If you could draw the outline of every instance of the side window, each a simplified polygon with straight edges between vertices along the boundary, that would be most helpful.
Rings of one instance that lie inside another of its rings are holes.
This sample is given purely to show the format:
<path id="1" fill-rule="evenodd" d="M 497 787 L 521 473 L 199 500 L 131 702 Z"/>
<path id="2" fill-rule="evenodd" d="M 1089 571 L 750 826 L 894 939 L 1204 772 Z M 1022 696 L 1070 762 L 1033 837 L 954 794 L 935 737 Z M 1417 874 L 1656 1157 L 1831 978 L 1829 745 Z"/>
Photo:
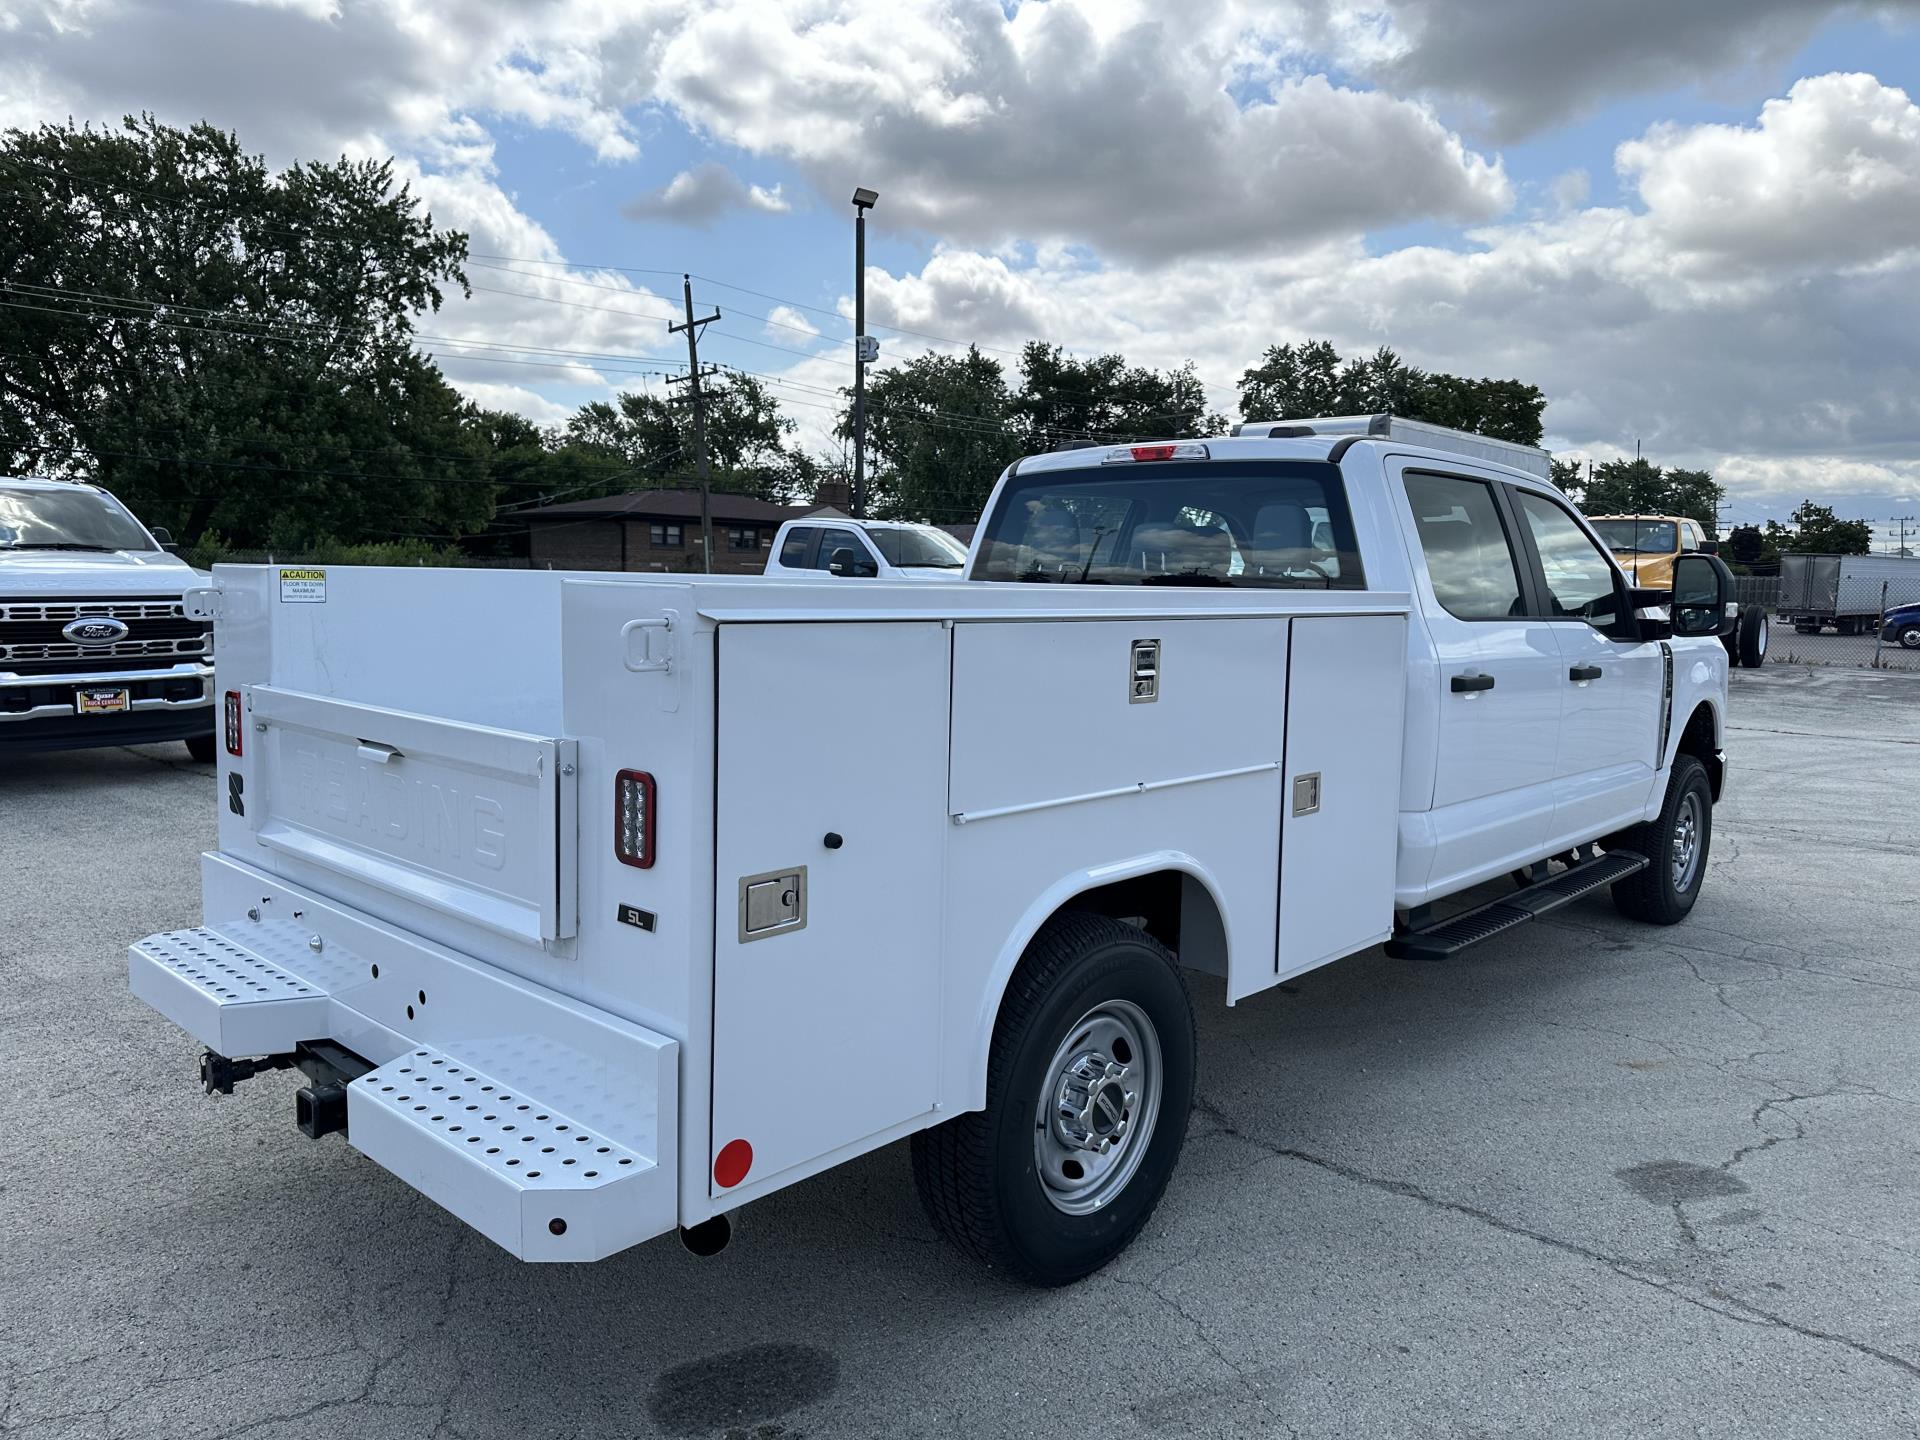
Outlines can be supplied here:
<path id="1" fill-rule="evenodd" d="M 1683 549 L 1698 551 L 1704 542 L 1703 532 L 1694 521 L 1683 521 Z"/>
<path id="2" fill-rule="evenodd" d="M 1553 618 L 1578 617 L 1603 628 L 1618 619 L 1615 571 L 1607 556 L 1598 549 L 1567 511 L 1546 497 L 1521 489 L 1515 492 L 1540 558 Z"/>
<path id="3" fill-rule="evenodd" d="M 1489 483 L 1431 474 L 1408 473 L 1405 486 L 1436 599 L 1455 617 L 1471 620 L 1517 617 L 1523 613 L 1518 565 Z"/>
<path id="4" fill-rule="evenodd" d="M 814 528 L 802 526 L 791 529 L 782 544 L 778 562 L 783 567 L 796 569 L 807 568 L 807 553 L 810 540 L 816 532 Z"/>
<path id="5" fill-rule="evenodd" d="M 812 568 L 824 571 L 829 569 L 835 552 L 843 548 L 852 549 L 857 557 L 870 560 L 871 556 L 859 537 L 851 531 L 844 529 L 821 529 L 818 548 Z"/>

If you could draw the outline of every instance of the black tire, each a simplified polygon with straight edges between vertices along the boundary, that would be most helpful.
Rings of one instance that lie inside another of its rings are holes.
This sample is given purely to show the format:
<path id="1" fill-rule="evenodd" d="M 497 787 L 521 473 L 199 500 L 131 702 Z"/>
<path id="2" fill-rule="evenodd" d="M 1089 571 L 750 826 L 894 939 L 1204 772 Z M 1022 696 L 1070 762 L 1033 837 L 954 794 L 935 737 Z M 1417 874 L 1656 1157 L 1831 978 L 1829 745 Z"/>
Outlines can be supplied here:
<path id="1" fill-rule="evenodd" d="M 191 759 L 202 764 L 210 764 L 215 762 L 217 753 L 217 743 L 215 734 L 210 733 L 188 737 L 185 742 Z"/>
<path id="2" fill-rule="evenodd" d="M 1769 623 L 1767 613 L 1762 606 L 1755 604 L 1744 607 L 1741 612 L 1737 630 L 1737 645 L 1738 663 L 1745 668 L 1760 668 L 1764 663 L 1768 647 Z"/>
<path id="3" fill-rule="evenodd" d="M 1894 637 L 1903 648 L 1912 649 L 1920 649 L 1920 623 L 1909 623 L 1900 627 L 1896 632 Z"/>
<path id="4" fill-rule="evenodd" d="M 1692 754 L 1676 756 L 1660 817 L 1610 838 L 1606 848 L 1633 850 L 1650 858 L 1648 867 L 1610 887 L 1615 907 L 1630 918 L 1666 926 L 1683 921 L 1695 903 L 1707 869 L 1712 833 L 1712 792 L 1705 767 Z M 1675 837 L 1690 813 L 1694 829 L 1689 865 L 1682 867 Z"/>
<path id="5" fill-rule="evenodd" d="M 1106 917 L 1072 911 L 1052 919 L 1036 936 L 1013 975 L 996 1021 L 988 1064 L 986 1106 L 913 1136 L 912 1157 L 917 1189 L 933 1225 L 964 1251 L 1011 1278 L 1041 1286 L 1063 1286 L 1097 1271 L 1126 1248 L 1156 1208 L 1183 1146 L 1195 1086 L 1196 1054 L 1192 1009 L 1184 982 L 1171 954 L 1143 930 Z M 1042 1099 L 1050 1073 L 1075 1032 L 1097 1007 L 1115 1003 L 1135 1009 L 1150 1022 L 1161 1065 L 1158 1105 L 1145 1136 L 1146 1148 L 1136 1160 L 1115 1146 L 1116 1175 L 1123 1155 L 1133 1168 L 1096 1210 L 1069 1214 L 1052 1200 L 1036 1159 Z"/>

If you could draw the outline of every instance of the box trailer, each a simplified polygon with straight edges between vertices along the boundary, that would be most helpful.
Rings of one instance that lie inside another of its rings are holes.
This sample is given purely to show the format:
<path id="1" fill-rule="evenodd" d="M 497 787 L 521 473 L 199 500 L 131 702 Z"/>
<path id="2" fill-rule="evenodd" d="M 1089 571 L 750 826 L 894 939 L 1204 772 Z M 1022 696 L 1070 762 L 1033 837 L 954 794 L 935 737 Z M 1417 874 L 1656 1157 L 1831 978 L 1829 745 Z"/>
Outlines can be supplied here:
<path id="1" fill-rule="evenodd" d="M 1780 555 L 1781 588 L 1777 614 L 1794 625 L 1797 632 L 1811 634 L 1831 625 L 1842 634 L 1867 634 L 1875 629 L 1885 608 L 1920 600 L 1920 557 L 1881 555 L 1841 555 L 1789 552 Z"/>

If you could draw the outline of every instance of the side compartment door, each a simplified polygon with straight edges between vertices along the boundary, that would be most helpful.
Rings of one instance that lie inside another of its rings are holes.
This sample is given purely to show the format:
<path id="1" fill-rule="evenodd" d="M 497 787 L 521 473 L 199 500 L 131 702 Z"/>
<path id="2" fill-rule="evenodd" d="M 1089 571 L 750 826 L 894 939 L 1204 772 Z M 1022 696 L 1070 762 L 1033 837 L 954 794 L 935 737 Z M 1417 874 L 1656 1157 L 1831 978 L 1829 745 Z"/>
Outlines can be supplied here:
<path id="1" fill-rule="evenodd" d="M 1539 851 L 1546 841 L 1553 812 L 1556 745 L 1563 701 L 1563 663 L 1551 624 L 1529 616 L 1522 580 L 1522 550 L 1494 481 L 1407 467 L 1402 477 L 1415 541 L 1415 585 L 1438 671 L 1409 667 L 1410 684 L 1437 684 L 1439 720 L 1428 839 L 1434 850 L 1428 883 L 1442 892 L 1456 876 L 1497 871 Z"/>
<path id="2" fill-rule="evenodd" d="M 1549 619 L 1564 662 L 1564 703 L 1556 763 L 1556 803 L 1551 835 L 1555 846 L 1580 844 L 1640 819 L 1656 775 L 1665 679 L 1660 644 L 1621 637 L 1625 601 L 1613 562 L 1563 504 L 1545 495 L 1515 486 L 1510 492 L 1522 521 L 1535 591 L 1534 612 Z"/>
<path id="3" fill-rule="evenodd" d="M 936 1088 L 950 681 L 950 633 L 937 623 L 832 623 L 723 624 L 718 631 L 715 936 L 711 1191 L 751 1190 L 930 1110 Z"/>

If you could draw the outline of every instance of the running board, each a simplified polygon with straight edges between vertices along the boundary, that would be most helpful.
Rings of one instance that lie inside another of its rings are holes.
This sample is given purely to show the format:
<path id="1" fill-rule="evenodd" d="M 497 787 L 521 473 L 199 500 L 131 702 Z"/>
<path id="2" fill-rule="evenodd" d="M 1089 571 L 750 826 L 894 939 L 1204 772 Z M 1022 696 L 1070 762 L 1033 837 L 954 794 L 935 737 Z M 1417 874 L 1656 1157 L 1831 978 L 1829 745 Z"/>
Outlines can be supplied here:
<path id="1" fill-rule="evenodd" d="M 1401 931 L 1385 944 L 1386 954 L 1399 958 L 1432 961 L 1447 959 L 1464 949 L 1529 922 L 1631 876 L 1646 868 L 1650 860 L 1636 852 L 1612 851 L 1506 896 L 1422 929 Z"/>

